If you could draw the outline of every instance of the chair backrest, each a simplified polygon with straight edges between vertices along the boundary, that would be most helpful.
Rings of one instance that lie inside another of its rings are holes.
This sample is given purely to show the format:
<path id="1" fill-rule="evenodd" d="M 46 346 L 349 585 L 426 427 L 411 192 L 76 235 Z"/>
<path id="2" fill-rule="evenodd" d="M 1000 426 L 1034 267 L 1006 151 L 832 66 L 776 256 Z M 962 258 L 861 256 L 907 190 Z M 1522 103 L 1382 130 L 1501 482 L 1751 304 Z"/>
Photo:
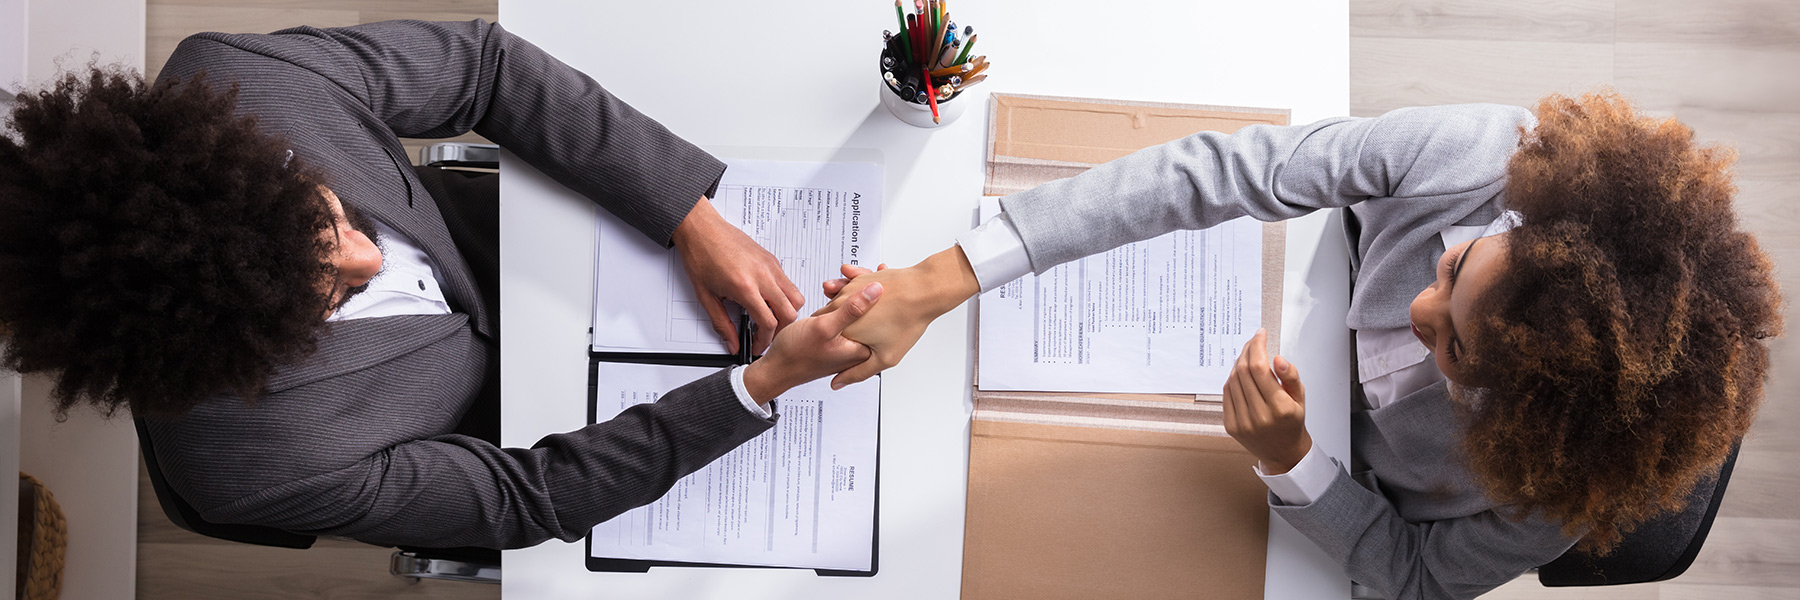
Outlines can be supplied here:
<path id="1" fill-rule="evenodd" d="M 440 167 L 465 167 L 485 169 L 497 169 L 499 160 L 499 145 L 456 142 L 443 142 L 421 148 L 419 164 L 423 166 Z"/>
<path id="2" fill-rule="evenodd" d="M 146 423 L 142 418 L 135 418 L 135 423 L 148 476 L 164 514 L 178 527 L 205 536 L 242 543 L 299 549 L 309 548 L 314 544 L 316 537 L 298 534 L 270 527 L 240 524 L 216 524 L 205 521 L 196 510 L 171 489 L 162 473 Z"/>
<path id="3" fill-rule="evenodd" d="M 1648 520 L 1626 535 L 1615 550 L 1606 556 L 1597 557 L 1587 553 L 1572 550 L 1539 569 L 1540 584 L 1551 587 L 1617 585 L 1663 581 L 1681 575 L 1693 562 L 1707 537 L 1726 489 L 1739 449 L 1734 446 L 1715 477 L 1700 481 L 1691 493 L 1685 509 Z"/>

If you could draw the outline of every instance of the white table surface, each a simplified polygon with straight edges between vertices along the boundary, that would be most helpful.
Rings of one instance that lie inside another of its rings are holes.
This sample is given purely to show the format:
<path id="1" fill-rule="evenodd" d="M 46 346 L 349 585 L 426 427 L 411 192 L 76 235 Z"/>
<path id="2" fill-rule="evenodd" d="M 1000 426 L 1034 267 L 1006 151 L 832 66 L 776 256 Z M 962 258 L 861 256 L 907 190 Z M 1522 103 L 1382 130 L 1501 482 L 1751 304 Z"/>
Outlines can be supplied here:
<path id="1" fill-rule="evenodd" d="M 721 155 L 805 159 L 880 157 L 885 169 L 882 261 L 905 266 L 946 247 L 971 226 L 982 187 L 988 92 L 1004 92 L 1291 109 L 1295 124 L 1347 113 L 1347 0 L 1299 0 L 1284 2 L 1114 0 L 1088 3 L 1065 0 L 959 0 L 951 5 L 953 21 L 977 27 L 979 52 L 993 63 L 990 79 L 956 101 L 972 103 L 960 122 L 928 131 L 902 124 L 878 104 L 876 80 L 881 31 L 898 29 L 891 5 L 883 0 L 798 0 L 782 3 L 708 1 L 608 2 L 501 0 L 501 24 L 592 77 L 678 134 Z M 965 306 L 935 323 L 903 363 L 884 374 L 879 574 L 872 578 L 825 578 L 806 570 L 656 568 L 645 574 L 590 573 L 584 569 L 583 544 L 554 542 L 504 553 L 504 596 L 510 598 L 955 598 L 960 592 L 974 314 Z M 571 430 L 585 424 L 588 329 L 593 292 L 594 206 L 507 154 L 501 186 L 503 322 L 503 443 L 528 447 L 544 435 Z M 1289 222 L 1282 344 L 1285 354 L 1308 371 L 1309 429 L 1324 450 L 1348 457 L 1349 335 L 1343 324 L 1348 302 L 1347 260 L 1338 217 L 1322 213 Z M 1267 598 L 1346 598 L 1349 583 L 1336 566 L 1276 516 L 1271 515 Z"/>

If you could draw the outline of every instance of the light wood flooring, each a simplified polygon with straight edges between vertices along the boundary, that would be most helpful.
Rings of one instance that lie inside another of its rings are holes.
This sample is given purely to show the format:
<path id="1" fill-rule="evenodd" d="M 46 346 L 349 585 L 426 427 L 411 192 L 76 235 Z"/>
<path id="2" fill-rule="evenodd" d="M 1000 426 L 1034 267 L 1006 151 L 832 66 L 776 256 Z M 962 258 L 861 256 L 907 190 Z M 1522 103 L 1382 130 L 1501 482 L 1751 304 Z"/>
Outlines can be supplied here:
<path id="1" fill-rule="evenodd" d="M 1800 76 L 1800 2 L 1776 0 L 1350 0 L 1350 95 L 1352 115 L 1368 116 L 1401 106 L 1464 102 L 1491 102 L 1524 105 L 1549 92 L 1576 93 L 1609 84 L 1651 110 L 1673 114 L 1694 127 L 1702 139 L 1730 144 L 1739 150 L 1740 215 L 1774 258 L 1790 298 L 1800 293 Z M 1775 342 L 1775 367 L 1765 406 L 1743 452 L 1708 544 L 1688 574 L 1670 582 L 1608 588 L 1546 589 L 1527 576 L 1491 593 L 1488 598 L 1663 600 L 1714 599 L 1800 599 L 1800 417 L 1800 304 L 1789 302 L 1789 336 Z M 385 574 L 387 550 L 330 540 L 309 551 L 263 549 L 209 540 L 174 528 L 160 513 L 146 483 L 140 495 L 139 597 L 147 598 L 288 598 L 497 597 L 498 587 L 468 584 L 408 583 Z M 399 0 L 149 0 L 148 73 L 152 78 L 176 42 L 196 31 L 270 31 L 298 24 L 335 26 L 392 18 L 461 19 L 496 17 L 495 0 L 403 1 Z"/>

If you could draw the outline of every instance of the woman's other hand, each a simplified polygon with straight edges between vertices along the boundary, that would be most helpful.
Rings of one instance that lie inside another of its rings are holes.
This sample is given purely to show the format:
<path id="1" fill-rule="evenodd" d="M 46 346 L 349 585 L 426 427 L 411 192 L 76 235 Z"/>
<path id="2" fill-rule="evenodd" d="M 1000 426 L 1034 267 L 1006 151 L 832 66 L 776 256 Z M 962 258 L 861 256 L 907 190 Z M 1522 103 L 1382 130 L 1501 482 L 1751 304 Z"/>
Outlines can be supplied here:
<path id="1" fill-rule="evenodd" d="M 1305 391 L 1296 367 L 1280 355 L 1271 362 L 1266 351 L 1266 331 L 1259 329 L 1240 354 L 1224 387 L 1224 425 L 1228 434 L 1259 459 L 1265 476 L 1289 472 L 1310 450 L 1313 443 L 1305 427 Z"/>

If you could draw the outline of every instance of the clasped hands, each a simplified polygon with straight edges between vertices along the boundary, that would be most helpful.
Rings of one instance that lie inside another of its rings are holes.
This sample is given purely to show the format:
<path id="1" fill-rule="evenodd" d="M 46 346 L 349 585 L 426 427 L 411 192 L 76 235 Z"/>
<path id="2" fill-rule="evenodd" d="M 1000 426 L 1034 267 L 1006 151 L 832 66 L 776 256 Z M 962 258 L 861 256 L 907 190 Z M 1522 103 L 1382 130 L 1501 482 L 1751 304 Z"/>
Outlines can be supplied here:
<path id="1" fill-rule="evenodd" d="M 769 352 L 742 373 L 746 390 L 757 403 L 765 403 L 794 386 L 833 374 L 834 390 L 866 379 L 899 362 L 934 318 L 952 309 L 979 291 L 973 271 L 956 246 L 909 268 L 873 271 L 845 265 L 843 279 L 824 282 L 825 294 L 833 300 L 810 318 L 795 320 L 805 299 L 785 275 L 777 258 L 727 221 L 702 197 L 673 233 L 673 242 L 696 293 L 715 330 L 731 352 L 739 351 L 737 331 L 723 303 L 728 299 L 741 306 L 757 325 L 752 352 Z"/>

